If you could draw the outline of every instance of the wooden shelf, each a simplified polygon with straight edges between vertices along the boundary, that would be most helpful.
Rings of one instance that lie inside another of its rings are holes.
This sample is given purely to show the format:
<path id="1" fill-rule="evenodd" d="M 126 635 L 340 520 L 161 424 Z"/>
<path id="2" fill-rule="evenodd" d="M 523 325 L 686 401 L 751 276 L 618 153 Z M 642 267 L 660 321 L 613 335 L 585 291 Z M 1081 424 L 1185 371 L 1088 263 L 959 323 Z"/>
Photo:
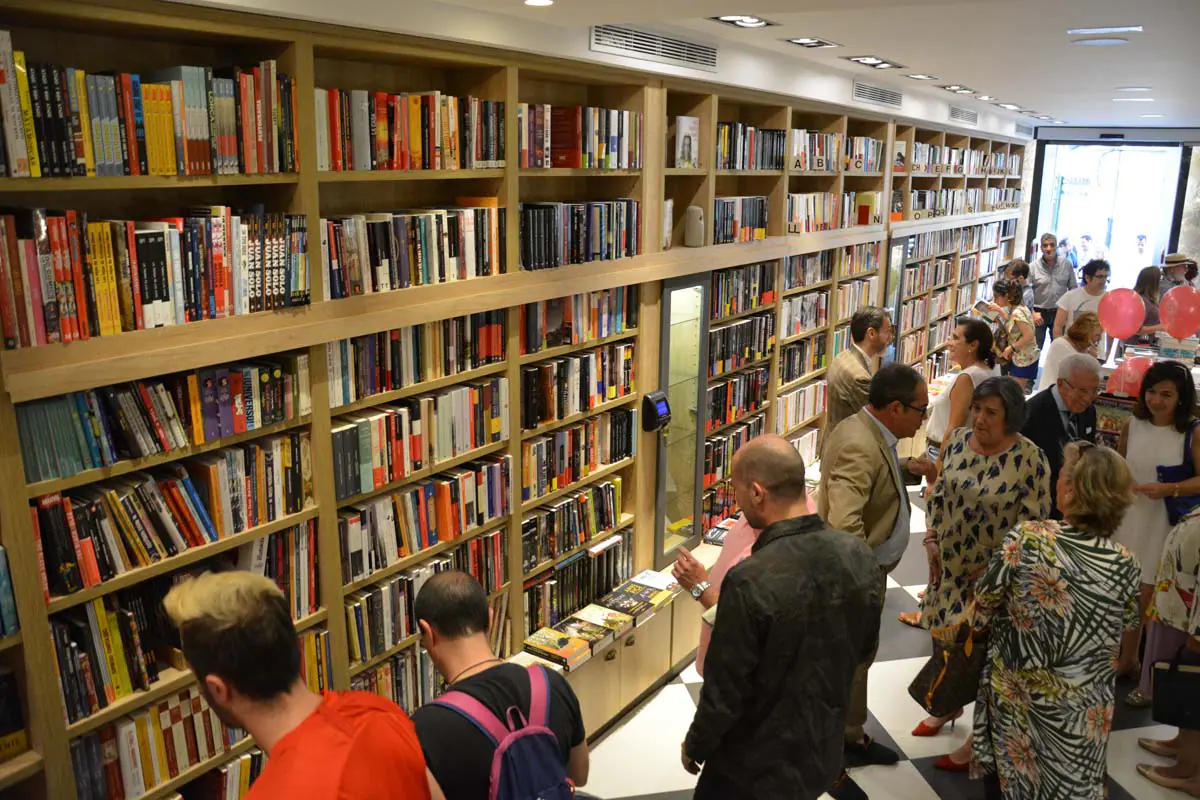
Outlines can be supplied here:
<path id="1" fill-rule="evenodd" d="M 418 633 L 407 637 L 397 644 L 363 662 L 352 663 L 349 671 L 352 678 L 382 663 L 402 651 L 419 643 L 422 634 Z"/>
<path id="2" fill-rule="evenodd" d="M 717 170 L 715 174 L 718 176 L 760 177 L 776 177 L 784 175 L 784 170 L 766 170 L 746 169 L 744 170 Z"/>
<path id="3" fill-rule="evenodd" d="M 772 303 L 754 308 L 738 312 L 734 314 L 716 319 L 709 319 L 710 330 L 748 317 L 774 310 L 777 308 L 777 301 Z"/>
<path id="4" fill-rule="evenodd" d="M 630 512 L 621 515 L 617 525 L 612 528 L 599 532 L 582 544 L 572 548 L 558 557 L 540 564 L 534 569 L 523 576 L 523 580 L 529 580 L 563 563 L 583 551 L 633 524 L 635 517 Z"/>
<path id="5" fill-rule="evenodd" d="M 481 447 L 447 460 L 421 468 L 400 479 L 373 490 L 346 498 L 337 501 L 338 507 L 342 508 L 364 502 L 381 495 L 390 493 L 410 484 L 476 459 L 501 452 L 507 448 L 509 442 L 505 440 Z"/>
<path id="6" fill-rule="evenodd" d="M 0 763 L 0 790 L 4 790 L 21 782 L 41 772 L 44 766 L 42 755 L 34 750 L 29 750 L 6 761 Z"/>
<path id="7" fill-rule="evenodd" d="M 557 420 L 544 423 L 533 429 L 521 431 L 521 437 L 523 441 L 572 425 L 611 410 L 625 407 L 634 404 L 638 398 L 638 394 L 635 392 L 623 397 L 601 403 L 592 409 Z"/>
<path id="8" fill-rule="evenodd" d="M 457 374 L 424 381 L 399 389 L 372 395 L 346 405 L 331 407 L 331 413 L 335 416 L 351 413 L 359 410 L 393 402 L 397 400 L 426 393 L 491 376 L 504 374 L 507 369 L 507 363 L 502 361 L 497 363 L 465 371 Z"/>
<path id="9" fill-rule="evenodd" d="M 120 461 L 110 466 L 86 470 L 71 477 L 26 484 L 26 495 L 31 499 L 49 494 L 71 490 L 91 483 L 148 469 L 246 442 L 307 426 L 311 423 L 311 414 L 296 418 L 202 444 L 180 448 L 146 457 Z"/>
<path id="10" fill-rule="evenodd" d="M 614 169 L 592 168 L 548 168 L 542 169 L 524 168 L 519 170 L 519 176 L 523 178 L 537 177 L 554 178 L 587 177 L 639 177 L 642 173 L 642 169 Z"/>
<path id="11" fill-rule="evenodd" d="M 789 170 L 788 175 L 791 177 L 835 177 L 841 173 L 837 171 L 793 170 Z"/>
<path id="12" fill-rule="evenodd" d="M 760 367 L 769 365 L 772 361 L 773 355 L 769 354 L 753 361 L 746 363 L 722 373 L 715 375 L 709 374 L 708 379 L 709 383 L 722 379 L 747 371 Z"/>
<path id="13" fill-rule="evenodd" d="M 847 177 L 883 177 L 885 173 L 882 171 L 877 170 L 873 171 L 861 170 L 858 171 L 854 170 L 844 170 L 842 174 Z"/>
<path id="14" fill-rule="evenodd" d="M 664 169 L 664 175 L 669 177 L 674 176 L 691 176 L 696 177 L 708 175 L 708 170 L 702 167 L 698 168 L 668 167 Z"/>
<path id="15" fill-rule="evenodd" d="M 590 350 L 610 344 L 636 339 L 639 331 L 636 327 L 620 333 L 578 344 L 564 345 L 548 348 L 540 351 L 524 354 L 519 357 L 519 364 L 524 365 L 545 361 L 575 353 Z"/>
<path id="16" fill-rule="evenodd" d="M 152 577 L 174 571 L 212 556 L 249 543 L 317 517 L 318 509 L 314 506 L 265 524 L 205 545 L 190 548 L 176 555 L 142 567 L 137 567 L 101 583 L 66 596 L 52 597 L 48 605 L 48 613 L 56 613 L 142 582 Z"/>
<path id="17" fill-rule="evenodd" d="M 820 334 L 828 332 L 829 326 L 827 322 L 825 325 L 796 335 L 779 339 L 777 344 L 781 347 L 807 339 Z"/>
<path id="18" fill-rule="evenodd" d="M 796 287 L 789 289 L 783 290 L 781 297 L 786 298 L 806 293 L 831 287 L 834 284 L 832 279 L 806 286 Z"/>
<path id="19" fill-rule="evenodd" d="M 634 463 L 636 455 L 599 468 L 587 476 L 542 496 L 523 501 L 521 507 L 521 512 L 523 513 L 551 502 L 557 499 L 605 478 L 630 466 Z"/>
<path id="20" fill-rule="evenodd" d="M 826 374 L 828 368 L 824 367 L 805 374 L 796 379 L 780 385 L 777 390 L 777 395 L 788 392 L 794 389 L 798 388 L 811 381 L 818 379 Z"/>
<path id="21" fill-rule="evenodd" d="M 795 426 L 787 430 L 782 436 L 785 438 L 794 434 L 805 428 L 815 424 L 820 421 L 825 414 L 825 412 L 823 411 L 807 419 Z"/>
<path id="22" fill-rule="evenodd" d="M 181 189 L 265 185 L 282 185 L 299 183 L 298 173 L 273 173 L 269 174 L 206 175 L 186 176 L 112 176 L 43 178 L 0 178 L 0 193 L 31 192 L 70 192 Z"/>
<path id="23" fill-rule="evenodd" d="M 766 401 L 760 406 L 744 414 L 732 421 L 721 425 L 711 430 L 703 432 L 706 438 L 717 435 L 735 426 L 742 424 L 755 415 L 765 413 L 771 404 L 770 401 Z"/>
<path id="24" fill-rule="evenodd" d="M 23 642 L 23 638 L 22 634 L 19 630 L 17 633 L 4 637 L 0 637 L 0 652 L 21 646 Z"/>
<path id="25" fill-rule="evenodd" d="M 906 336 L 924 331 L 927 327 L 927 322 L 914 327 L 908 329 L 901 332 L 900 335 L 902 338 Z"/>
<path id="26" fill-rule="evenodd" d="M 206 759 L 182 772 L 173 779 L 149 789 L 139 800 L 161 800 L 170 796 L 180 788 L 210 771 L 232 761 L 256 747 L 252 737 L 247 736 L 223 752 Z"/>
<path id="27" fill-rule="evenodd" d="M 1015 210 L 998 211 L 958 215 L 949 215 L 918 220 L 908 220 L 891 223 L 891 231 L 894 237 L 907 236 L 928 232 L 976 225 L 1016 218 L 1020 213 Z"/>
<path id="28" fill-rule="evenodd" d="M 497 179 L 505 177 L 505 169 L 501 168 L 486 169 L 436 170 L 364 170 L 324 171 L 318 173 L 318 181 L 322 183 L 394 182 L 445 180 Z"/>
<path id="29" fill-rule="evenodd" d="M 425 561 L 432 557 L 452 549 L 479 536 L 502 527 L 508 523 L 510 516 L 505 515 L 488 521 L 467 531 L 460 537 L 443 541 L 400 559 L 395 563 L 382 568 L 363 578 L 343 586 L 343 596 L 347 596 L 377 583 Z"/>

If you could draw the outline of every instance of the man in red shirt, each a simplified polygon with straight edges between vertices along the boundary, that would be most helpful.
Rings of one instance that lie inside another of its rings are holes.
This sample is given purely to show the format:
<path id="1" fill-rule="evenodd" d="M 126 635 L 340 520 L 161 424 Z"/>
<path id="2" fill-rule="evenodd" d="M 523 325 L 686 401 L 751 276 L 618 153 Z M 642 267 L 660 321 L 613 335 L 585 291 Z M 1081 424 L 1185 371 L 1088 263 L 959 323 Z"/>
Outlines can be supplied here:
<path id="1" fill-rule="evenodd" d="M 295 629 L 284 596 L 271 580 L 241 570 L 191 578 L 170 590 L 163 603 L 167 613 L 180 631 L 183 653 L 209 705 L 227 725 L 246 728 L 269 759 L 249 795 L 250 800 L 390 800 L 427 800 L 431 797 L 430 778 L 412 722 L 396 705 L 379 696 L 361 692 L 312 693 L 300 676 L 300 659 Z M 432 800 L 442 800 L 438 790 Z"/>

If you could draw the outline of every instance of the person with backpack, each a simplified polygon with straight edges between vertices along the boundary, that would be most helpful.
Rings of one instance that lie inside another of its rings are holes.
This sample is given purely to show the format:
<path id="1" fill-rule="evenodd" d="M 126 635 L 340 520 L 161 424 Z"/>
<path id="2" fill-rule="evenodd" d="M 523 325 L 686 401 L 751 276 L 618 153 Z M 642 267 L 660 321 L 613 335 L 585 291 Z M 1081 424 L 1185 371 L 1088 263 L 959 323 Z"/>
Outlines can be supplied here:
<path id="1" fill-rule="evenodd" d="M 414 712 L 413 720 L 429 769 L 447 800 L 570 800 L 574 787 L 584 786 L 588 777 L 589 757 L 581 711 L 573 690 L 562 676 L 542 666 L 520 666 L 494 656 L 487 638 L 491 615 L 485 591 L 475 579 L 461 571 L 439 572 L 421 587 L 413 607 L 425 648 L 448 686 L 445 694 Z"/>

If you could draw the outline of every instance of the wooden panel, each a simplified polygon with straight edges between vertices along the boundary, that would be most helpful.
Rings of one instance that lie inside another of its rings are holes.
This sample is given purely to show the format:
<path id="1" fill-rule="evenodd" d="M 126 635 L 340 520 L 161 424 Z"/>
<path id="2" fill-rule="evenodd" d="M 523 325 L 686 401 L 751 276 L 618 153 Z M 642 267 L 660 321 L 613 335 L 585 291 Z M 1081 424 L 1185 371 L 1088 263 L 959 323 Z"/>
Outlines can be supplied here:
<path id="1" fill-rule="evenodd" d="M 670 652 L 670 662 L 673 667 L 677 667 L 692 655 L 698 646 L 702 622 L 703 607 L 685 594 L 681 594 L 672 602 L 671 613 L 672 622 Z"/>
<path id="2" fill-rule="evenodd" d="M 628 706 L 668 671 L 671 665 L 671 645 L 672 615 L 663 609 L 651 619 L 614 644 L 622 649 L 620 660 L 620 695 L 622 707 Z"/>
<path id="3" fill-rule="evenodd" d="M 621 689 L 622 671 L 621 663 L 623 654 L 620 642 L 616 642 L 577 670 L 566 675 L 566 679 L 576 694 L 580 706 L 586 732 L 590 736 L 615 717 L 622 707 L 622 693 Z"/>

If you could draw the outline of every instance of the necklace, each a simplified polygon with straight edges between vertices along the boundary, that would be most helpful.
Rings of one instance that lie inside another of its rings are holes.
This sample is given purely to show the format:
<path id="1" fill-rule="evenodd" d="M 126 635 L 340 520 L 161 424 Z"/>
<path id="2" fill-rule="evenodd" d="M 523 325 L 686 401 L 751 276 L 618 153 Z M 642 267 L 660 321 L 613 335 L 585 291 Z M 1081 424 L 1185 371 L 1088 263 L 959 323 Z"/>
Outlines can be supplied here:
<path id="1" fill-rule="evenodd" d="M 493 662 L 502 662 L 502 659 L 495 657 L 490 657 L 474 664 L 462 670 L 453 678 L 446 683 L 450 684 L 454 684 L 464 675 L 474 669 L 485 664 Z"/>

